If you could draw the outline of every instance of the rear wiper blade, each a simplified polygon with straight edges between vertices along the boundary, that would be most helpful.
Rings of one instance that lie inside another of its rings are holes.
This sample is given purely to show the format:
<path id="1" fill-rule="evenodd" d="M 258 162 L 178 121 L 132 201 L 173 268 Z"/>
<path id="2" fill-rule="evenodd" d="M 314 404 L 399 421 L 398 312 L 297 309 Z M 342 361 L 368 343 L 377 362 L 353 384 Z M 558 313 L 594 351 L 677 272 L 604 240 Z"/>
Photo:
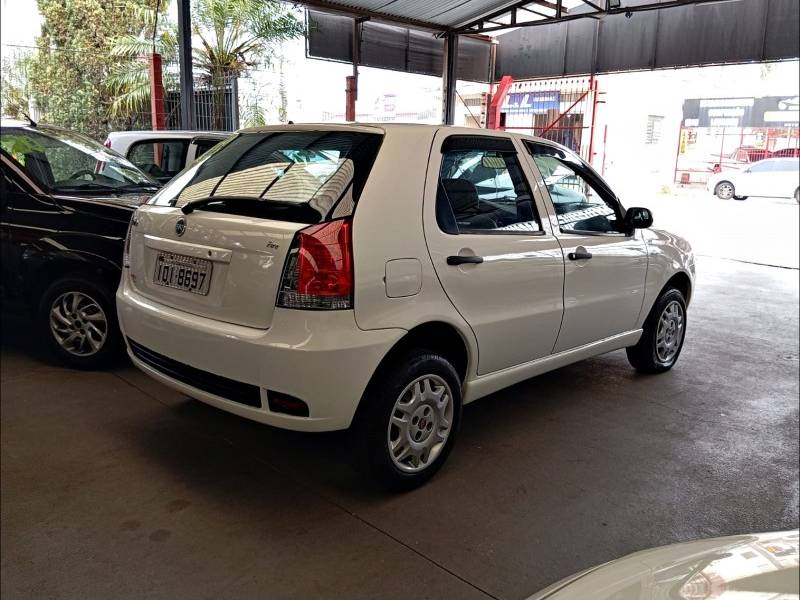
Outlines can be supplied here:
<path id="1" fill-rule="evenodd" d="M 196 209 L 201 208 L 210 204 L 220 202 L 235 201 L 258 202 L 265 202 L 264 198 L 243 196 L 210 196 L 190 201 L 181 207 L 182 214 L 188 215 Z"/>

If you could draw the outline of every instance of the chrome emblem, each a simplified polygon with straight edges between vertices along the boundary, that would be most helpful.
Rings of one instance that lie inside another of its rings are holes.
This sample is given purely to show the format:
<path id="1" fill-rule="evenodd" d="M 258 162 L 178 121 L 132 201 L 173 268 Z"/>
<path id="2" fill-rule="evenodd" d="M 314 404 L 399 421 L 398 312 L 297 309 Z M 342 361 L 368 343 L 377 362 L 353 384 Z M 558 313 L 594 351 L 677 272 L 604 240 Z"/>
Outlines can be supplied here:
<path id="1" fill-rule="evenodd" d="M 182 217 L 176 221 L 175 226 L 175 233 L 180 237 L 185 233 L 186 229 L 186 219 Z"/>

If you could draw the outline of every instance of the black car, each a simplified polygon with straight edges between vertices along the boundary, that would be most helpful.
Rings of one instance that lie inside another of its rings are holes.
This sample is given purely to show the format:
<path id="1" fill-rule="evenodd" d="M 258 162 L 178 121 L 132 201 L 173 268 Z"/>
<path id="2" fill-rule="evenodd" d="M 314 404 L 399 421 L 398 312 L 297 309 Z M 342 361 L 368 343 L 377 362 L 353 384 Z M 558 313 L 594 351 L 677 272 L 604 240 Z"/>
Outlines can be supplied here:
<path id="1" fill-rule="evenodd" d="M 4 119 L 0 125 L 0 166 L 2 173 L 0 184 L 0 241 L 2 245 L 2 280 L 0 284 L 4 312 L 20 307 L 31 310 L 37 332 L 58 357 L 71 366 L 83 368 L 97 368 L 106 364 L 122 346 L 115 309 L 114 295 L 120 279 L 126 233 L 133 211 L 158 189 L 159 185 L 126 159 L 85 136 L 60 128 Z"/>

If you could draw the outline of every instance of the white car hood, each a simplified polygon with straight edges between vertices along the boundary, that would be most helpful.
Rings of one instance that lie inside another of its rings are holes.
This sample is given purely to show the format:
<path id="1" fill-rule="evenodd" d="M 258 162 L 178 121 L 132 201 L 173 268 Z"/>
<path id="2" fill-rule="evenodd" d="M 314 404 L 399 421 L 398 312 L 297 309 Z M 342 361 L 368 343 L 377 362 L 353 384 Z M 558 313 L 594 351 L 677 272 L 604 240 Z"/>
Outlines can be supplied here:
<path id="1" fill-rule="evenodd" d="M 645 550 L 582 572 L 559 582 L 532 596 L 528 600 L 745 600 L 797 600 L 800 595 L 798 545 L 798 530 L 794 531 L 715 538 Z"/>

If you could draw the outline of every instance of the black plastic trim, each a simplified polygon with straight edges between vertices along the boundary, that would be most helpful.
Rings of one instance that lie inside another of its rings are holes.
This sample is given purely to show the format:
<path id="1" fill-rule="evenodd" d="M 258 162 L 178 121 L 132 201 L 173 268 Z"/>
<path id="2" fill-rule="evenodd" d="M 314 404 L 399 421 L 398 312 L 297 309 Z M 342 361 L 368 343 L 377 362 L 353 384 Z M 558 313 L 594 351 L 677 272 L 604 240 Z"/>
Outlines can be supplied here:
<path id="1" fill-rule="evenodd" d="M 258 408 L 262 408 L 260 388 L 254 385 L 244 383 L 189 366 L 148 349 L 130 338 L 126 339 L 133 354 L 137 359 L 166 376 L 198 389 L 234 402 Z"/>

